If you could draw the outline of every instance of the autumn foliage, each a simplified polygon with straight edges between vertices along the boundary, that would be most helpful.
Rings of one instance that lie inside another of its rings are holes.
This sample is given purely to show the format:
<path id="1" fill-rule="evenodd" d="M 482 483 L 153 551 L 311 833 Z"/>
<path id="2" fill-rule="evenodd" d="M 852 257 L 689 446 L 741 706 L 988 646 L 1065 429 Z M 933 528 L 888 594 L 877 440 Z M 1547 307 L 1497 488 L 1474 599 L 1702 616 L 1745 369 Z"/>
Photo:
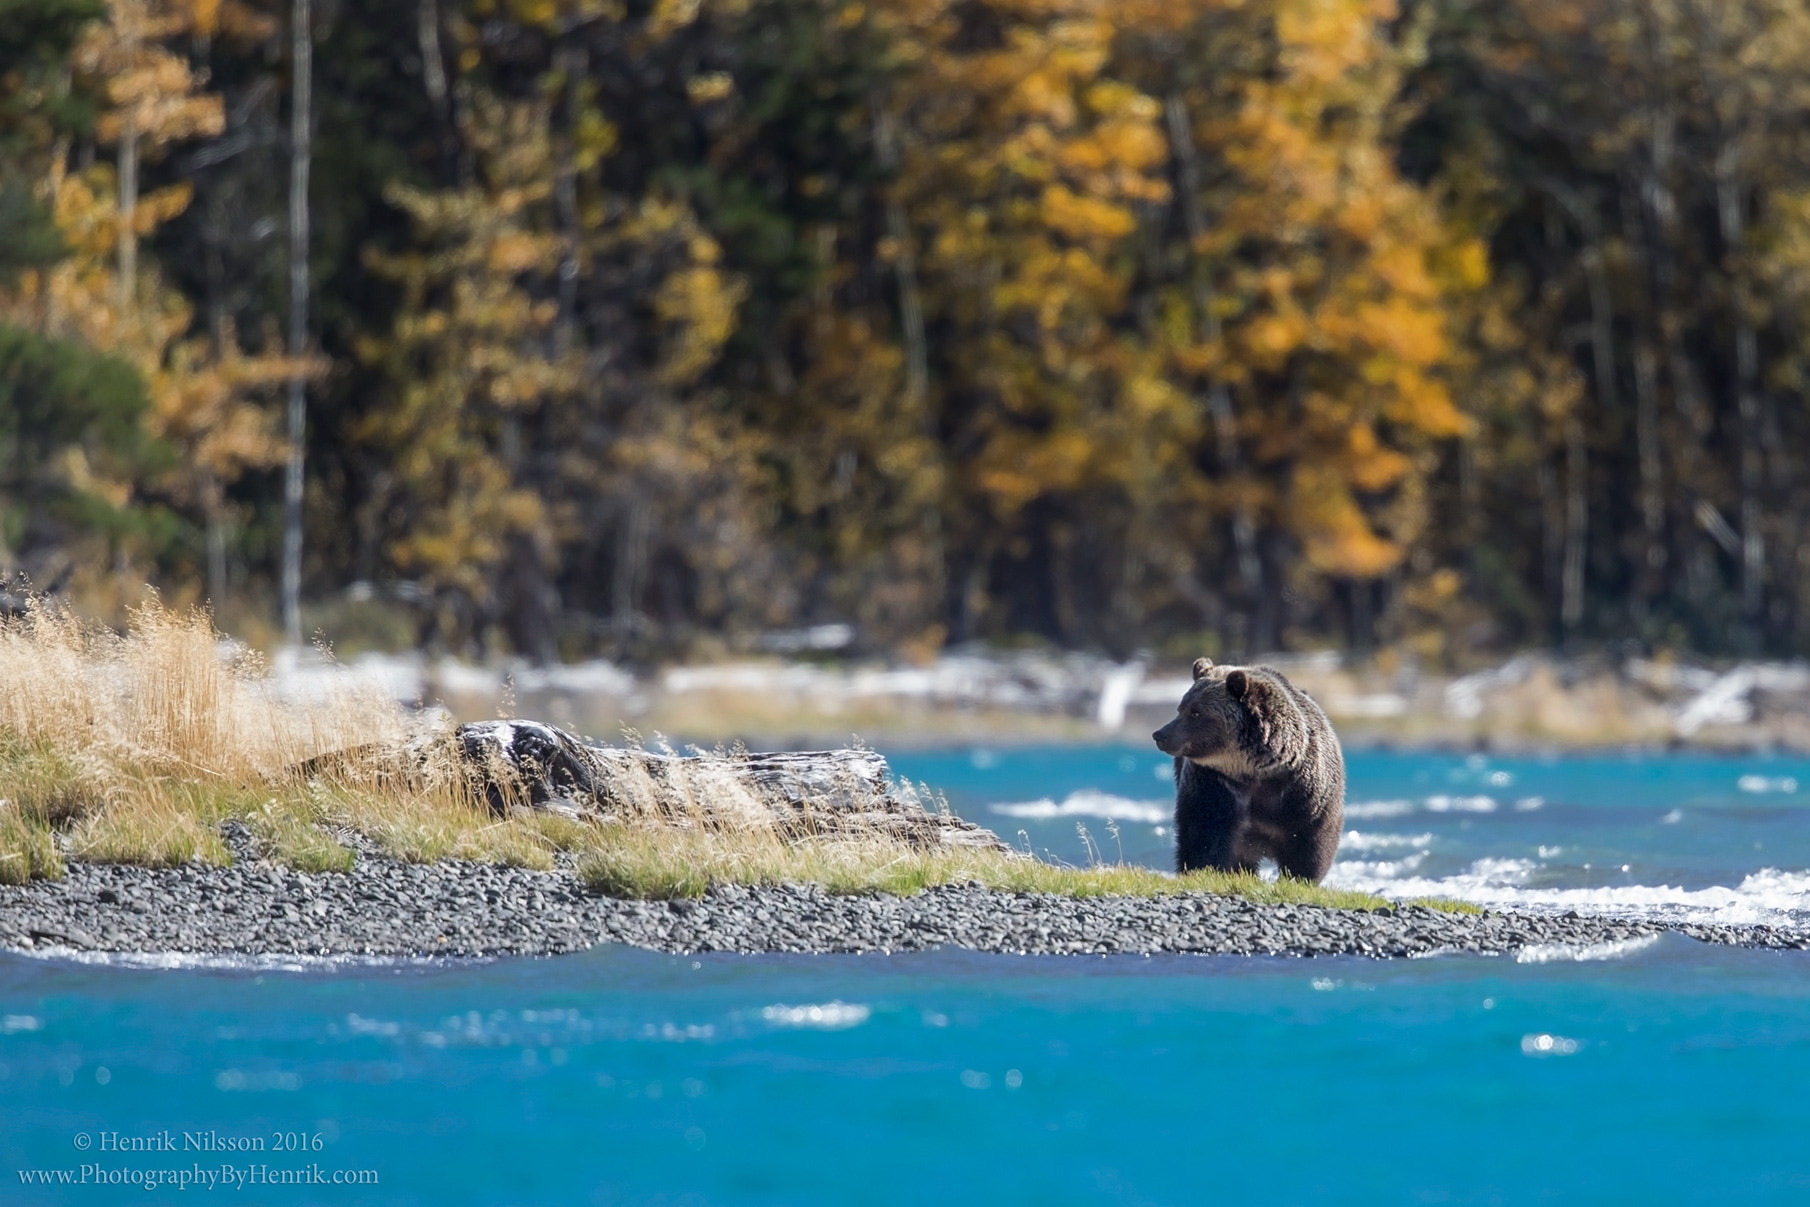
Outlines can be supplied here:
<path id="1" fill-rule="evenodd" d="M 350 587 L 408 615 L 415 639 L 448 648 L 664 657 L 805 623 L 852 622 L 868 647 L 920 655 L 954 642 L 1027 636 L 1111 650 L 1403 645 L 1435 658 L 1535 641 L 1617 638 L 1714 649 L 1808 649 L 1810 476 L 1800 462 L 1810 290 L 1810 177 L 1801 143 L 1810 96 L 1810 7 L 1796 0 L 1552 4 L 1533 0 L 434 0 L 336 9 L 317 25 L 313 283 L 318 354 L 293 358 L 282 347 L 289 8 L 261 0 L 8 0 L 0 10 L 0 457 L 0 565 L 113 607 L 147 578 L 180 596 L 267 602 L 279 505 L 276 387 L 309 381 L 307 583 L 322 607 Z M 131 372 L 91 380 L 51 370 L 82 347 Z"/>

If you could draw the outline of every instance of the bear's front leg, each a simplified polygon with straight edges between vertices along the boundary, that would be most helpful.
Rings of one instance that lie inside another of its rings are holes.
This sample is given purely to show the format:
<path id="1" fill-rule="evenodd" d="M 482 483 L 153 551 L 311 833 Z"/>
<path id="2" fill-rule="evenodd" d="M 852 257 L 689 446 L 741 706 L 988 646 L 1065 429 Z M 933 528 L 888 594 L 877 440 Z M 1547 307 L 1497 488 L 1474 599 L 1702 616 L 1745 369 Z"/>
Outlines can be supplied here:
<path id="1" fill-rule="evenodd" d="M 1244 806 L 1237 791 L 1222 774 L 1178 757 L 1176 767 L 1177 797 L 1175 823 L 1177 843 L 1176 868 L 1178 874 L 1201 869 L 1237 871 L 1237 841 L 1243 820 Z"/>

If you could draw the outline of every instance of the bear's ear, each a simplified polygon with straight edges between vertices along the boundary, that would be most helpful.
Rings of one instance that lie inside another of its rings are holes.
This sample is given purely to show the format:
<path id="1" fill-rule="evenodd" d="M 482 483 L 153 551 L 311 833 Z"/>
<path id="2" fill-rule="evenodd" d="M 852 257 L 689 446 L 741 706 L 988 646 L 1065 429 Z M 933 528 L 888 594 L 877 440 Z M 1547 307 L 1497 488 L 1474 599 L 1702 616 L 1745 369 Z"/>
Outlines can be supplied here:
<path id="1" fill-rule="evenodd" d="M 1250 685 L 1246 672 L 1242 670 L 1233 670 L 1227 673 L 1224 683 L 1228 693 L 1234 700 L 1240 700 L 1244 698 Z"/>
<path id="2" fill-rule="evenodd" d="M 1212 670 L 1214 665 L 1211 659 L 1206 657 L 1201 657 L 1194 662 L 1192 670 L 1194 680 L 1199 680 Z"/>

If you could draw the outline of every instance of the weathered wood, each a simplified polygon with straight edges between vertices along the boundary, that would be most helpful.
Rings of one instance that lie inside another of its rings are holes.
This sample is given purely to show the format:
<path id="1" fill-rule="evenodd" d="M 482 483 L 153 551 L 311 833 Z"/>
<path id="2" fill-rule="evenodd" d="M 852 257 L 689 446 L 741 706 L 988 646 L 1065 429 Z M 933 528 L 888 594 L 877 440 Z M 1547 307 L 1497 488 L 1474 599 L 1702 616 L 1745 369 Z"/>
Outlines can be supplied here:
<path id="1" fill-rule="evenodd" d="M 499 817 L 519 808 L 616 821 L 657 821 L 718 831 L 770 827 L 791 840 L 814 836 L 846 838 L 885 837 L 924 849 L 956 847 L 1012 850 L 998 835 L 940 809 L 927 809 L 911 787 L 893 782 L 886 760 L 876 752 L 848 749 L 809 752 L 733 753 L 695 757 L 592 745 L 556 727 L 532 721 L 496 721 L 460 725 L 455 734 L 456 748 L 477 792 Z"/>

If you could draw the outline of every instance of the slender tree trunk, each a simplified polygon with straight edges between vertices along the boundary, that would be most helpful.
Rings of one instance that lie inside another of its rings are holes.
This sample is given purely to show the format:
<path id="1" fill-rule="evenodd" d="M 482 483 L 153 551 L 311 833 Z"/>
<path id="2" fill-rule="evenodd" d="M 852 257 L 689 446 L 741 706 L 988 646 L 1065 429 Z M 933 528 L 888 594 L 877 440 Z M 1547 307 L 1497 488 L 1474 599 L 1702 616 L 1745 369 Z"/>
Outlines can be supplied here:
<path id="1" fill-rule="evenodd" d="M 226 599 L 226 510 L 223 499 L 219 498 L 219 485 L 210 476 L 200 484 L 206 495 L 206 515 L 208 519 L 208 603 L 217 612 Z"/>
<path id="2" fill-rule="evenodd" d="M 1554 603 L 1562 600 L 1563 530 L 1563 512 L 1557 476 L 1550 457 L 1542 456 L 1537 465 L 1536 484 L 1540 500 L 1541 536 L 1540 575 L 1544 599 L 1548 610 L 1545 617 L 1550 635 L 1556 638 L 1559 631 L 1550 624 L 1558 610 L 1553 608 Z"/>
<path id="3" fill-rule="evenodd" d="M 1735 388 L 1738 422 L 1739 474 L 1741 533 L 1741 595 L 1750 648 L 1759 644 L 1763 622 L 1765 554 L 1761 495 L 1763 474 L 1760 406 L 1757 389 L 1758 367 L 1757 335 L 1746 311 L 1745 235 L 1742 192 L 1736 175 L 1739 165 L 1739 149 L 1731 143 L 1716 159 L 1715 172 L 1719 222 L 1724 253 L 1734 264 L 1733 301 Z"/>
<path id="4" fill-rule="evenodd" d="M 463 186 L 469 178 L 469 157 L 461 139 L 462 94 L 463 84 L 449 84 L 441 33 L 441 13 L 439 0 L 417 0 L 417 41 L 423 65 L 423 84 L 433 112 L 443 176 L 446 181 Z"/>
<path id="5" fill-rule="evenodd" d="M 565 78 L 565 123 L 558 140 L 554 198 L 560 245 L 558 291 L 559 313 L 554 332 L 554 355 L 556 360 L 563 360 L 574 348 L 577 316 L 577 298 L 580 270 L 580 224 L 578 210 L 577 132 L 582 94 L 581 83 L 588 61 L 587 51 L 568 42 L 557 51 L 556 60 Z"/>
<path id="6" fill-rule="evenodd" d="M 118 258 L 119 281 L 118 286 L 121 317 L 126 317 L 132 309 L 136 298 L 136 270 L 138 255 L 138 237 L 136 229 L 136 214 L 139 191 L 139 138 L 134 115 L 128 107 L 124 120 L 118 150 L 118 203 L 119 225 Z"/>
<path id="7" fill-rule="evenodd" d="M 619 640 L 626 641 L 634 635 L 638 605 L 642 593 L 648 557 L 648 545 L 651 517 L 646 499 L 639 492 L 627 500 L 617 533 L 617 546 L 612 575 L 612 626 Z"/>
<path id="8" fill-rule="evenodd" d="M 1659 574 L 1666 561 L 1664 538 L 1665 509 L 1661 435 L 1659 427 L 1658 362 L 1651 344 L 1643 340 L 1637 344 L 1634 353 L 1634 373 L 1636 392 L 1636 420 L 1640 483 L 1640 503 L 1644 532 L 1644 551 L 1638 577 L 1643 586 L 1636 594 L 1643 602 L 1657 591 Z"/>
<path id="9" fill-rule="evenodd" d="M 993 550 L 983 545 L 977 552 L 961 578 L 955 633 L 955 639 L 959 642 L 971 641 L 980 636 L 980 622 L 986 608 L 989 568 Z"/>
<path id="10" fill-rule="evenodd" d="M 1283 588 L 1283 566 L 1286 558 L 1285 537 L 1280 529 L 1271 526 L 1261 534 L 1258 541 L 1258 554 L 1262 562 L 1261 577 L 1262 589 L 1249 631 L 1251 647 L 1249 653 L 1253 656 L 1280 650 L 1283 636 L 1285 599 Z"/>
<path id="11" fill-rule="evenodd" d="M 1591 202 L 1560 182 L 1548 180 L 1542 182 L 1543 189 L 1571 218 L 1585 243 L 1579 259 L 1583 268 L 1590 311 L 1590 340 L 1593 357 L 1594 392 L 1605 422 L 1614 424 L 1620 414 L 1614 344 L 1614 316 L 1599 218 Z M 1573 635 L 1584 616 L 1588 533 L 1588 458 L 1582 417 L 1574 411 L 1565 420 L 1564 546 L 1560 608 L 1561 628 L 1566 637 Z M 1555 236 L 1549 227 L 1549 244 Z"/>
<path id="12" fill-rule="evenodd" d="M 1679 535 L 1678 556 L 1683 560 L 1685 596 L 1693 610 L 1703 607 L 1708 598 L 1709 585 L 1700 572 L 1705 562 L 1695 549 L 1706 536 L 1696 521 L 1696 509 L 1704 491 L 1703 450 L 1711 435 L 1713 421 L 1696 372 L 1681 343 L 1682 320 L 1674 310 L 1666 319 L 1670 333 L 1666 338 L 1667 374 L 1671 384 L 1678 438 L 1670 442 L 1676 450 L 1676 529 Z"/>
<path id="13" fill-rule="evenodd" d="M 1582 420 L 1573 413 L 1566 421 L 1566 452 L 1564 549 L 1561 588 L 1561 625 L 1567 637 L 1576 632 L 1584 613 L 1588 512 L 1587 489 L 1588 462 Z"/>
<path id="14" fill-rule="evenodd" d="M 226 356 L 229 343 L 236 343 L 236 332 L 227 311 L 224 243 L 228 236 L 229 222 L 221 193 L 211 195 L 204 227 L 206 297 L 208 328 L 214 360 L 217 364 Z M 204 468 L 200 483 L 206 518 L 208 601 L 217 614 L 226 599 L 228 542 L 227 517 L 223 486 Z"/>
<path id="15" fill-rule="evenodd" d="M 1459 480 L 1460 515 L 1458 536 L 1464 547 L 1464 560 L 1474 588 L 1482 580 L 1478 552 L 1483 543 L 1484 534 L 1483 525 L 1482 486 L 1476 451 L 1477 441 L 1468 435 L 1456 440 L 1456 456 Z"/>
<path id="16" fill-rule="evenodd" d="M 893 245 L 901 332 L 906 354 L 905 406 L 917 417 L 920 429 L 934 447 L 941 447 L 935 412 L 930 404 L 927 332 L 913 236 L 908 215 L 895 187 L 902 163 L 897 122 L 883 98 L 873 100 L 875 153 L 878 164 L 895 185 L 886 191 L 885 218 L 888 237 Z M 927 547 L 924 561 L 934 577 L 923 594 L 933 608 L 942 606 L 949 594 L 948 556 L 944 538 L 943 510 L 940 502 L 931 502 L 920 519 L 920 531 Z"/>
<path id="17" fill-rule="evenodd" d="M 1076 596 L 1074 546 L 1077 535 L 1071 526 L 1058 522 L 1046 524 L 1047 542 L 1047 575 L 1050 615 L 1054 623 L 1054 632 L 1050 634 L 1061 648 L 1075 648 L 1083 641 L 1083 623 Z"/>
<path id="18" fill-rule="evenodd" d="M 554 62 L 564 77 L 563 119 L 554 139 L 554 219 L 560 247 L 557 286 L 558 313 L 553 327 L 550 355 L 556 366 L 567 362 L 577 345 L 580 244 L 576 132 L 587 56 L 568 31 L 555 51 Z M 555 660 L 554 625 L 560 609 L 559 594 L 549 574 L 557 544 L 543 516 L 531 531 L 519 533 L 504 572 L 509 579 L 501 595 L 507 608 L 506 627 L 518 652 L 544 664 Z M 537 477 L 543 470 L 542 454 L 550 438 L 551 407 L 541 406 L 539 424 L 532 424 L 512 408 L 504 417 L 502 459 L 515 483 Z M 427 30 L 433 0 L 423 0 L 423 30 Z M 435 96 L 436 104 L 445 96 L 442 76 Z M 529 481 L 529 488 L 544 493 L 538 483 Z M 437 32 L 437 11 L 430 22 Z M 430 94 L 436 93 L 436 85 L 430 80 Z"/>
<path id="19" fill-rule="evenodd" d="M 1122 542 L 1121 561 L 1117 585 L 1111 607 L 1114 633 L 1110 636 L 1109 645 L 1118 647 L 1112 651 L 1119 656 L 1129 652 L 1142 630 L 1144 618 L 1140 588 L 1146 569 L 1145 551 L 1153 542 L 1146 539 L 1134 520 L 1132 530 Z"/>
<path id="20" fill-rule="evenodd" d="M 1375 580 L 1353 578 L 1346 581 L 1349 603 L 1349 623 L 1348 646 L 1353 651 L 1366 651 L 1374 648 L 1376 635 L 1375 610 L 1375 594 L 1377 585 Z"/>
<path id="21" fill-rule="evenodd" d="M 1773 502 L 1770 550 L 1776 561 L 1769 569 L 1775 583 L 1788 584 L 1799 575 L 1800 567 L 1796 565 L 1803 519 L 1803 510 L 1797 498 L 1796 481 L 1796 461 L 1782 435 L 1778 401 L 1768 390 L 1761 399 L 1761 440 Z M 1789 589 L 1775 589 L 1768 594 L 1765 630 L 1771 640 L 1788 639 L 1794 627 L 1798 595 Z"/>
<path id="22" fill-rule="evenodd" d="M 1166 99 L 1165 111 L 1185 225 L 1191 244 L 1196 244 L 1206 236 L 1205 217 L 1201 207 L 1199 161 L 1185 100 L 1179 93 L 1171 92 Z M 1237 434 L 1237 421 L 1230 395 L 1224 381 L 1216 374 L 1207 381 L 1208 412 L 1213 425 L 1218 453 L 1229 478 L 1242 477 L 1243 469 Z M 1258 556 L 1256 532 L 1248 505 L 1240 501 L 1233 506 L 1231 524 L 1240 575 L 1252 599 L 1263 598 L 1263 560 Z M 1222 335 L 1211 279 L 1204 265 L 1195 263 L 1195 304 L 1200 317 L 1202 340 L 1216 344 Z"/>
<path id="23" fill-rule="evenodd" d="M 439 28 L 440 20 L 437 0 L 419 0 L 417 14 L 417 30 L 419 49 L 422 57 L 424 85 L 438 115 L 443 114 L 448 90 Z"/>
<path id="24" fill-rule="evenodd" d="M 917 408 L 923 406 L 928 390 L 928 353 L 926 332 L 915 258 L 915 247 L 905 209 L 895 190 L 888 190 L 886 205 L 887 232 L 894 245 L 894 263 L 898 284 L 901 332 L 906 346 L 906 393 L 908 405 Z M 882 170 L 895 177 L 900 170 L 900 153 L 895 119 L 883 102 L 875 101 L 874 134 L 877 159 Z"/>
<path id="25" fill-rule="evenodd" d="M 1655 299 L 1664 299 L 1658 287 L 1655 224 L 1649 221 L 1639 190 L 1631 186 L 1622 191 L 1623 238 L 1637 269 L 1637 279 L 1651 284 L 1649 295 L 1631 317 L 1635 332 L 1630 346 L 1635 403 L 1634 413 L 1641 529 L 1639 539 L 1628 542 L 1633 555 L 1628 596 L 1629 617 L 1637 631 L 1645 629 L 1652 601 L 1662 588 L 1661 571 L 1665 561 L 1662 435 L 1659 426 L 1658 358 L 1653 345 Z M 1650 197 L 1654 189 L 1643 190 Z"/>
<path id="26" fill-rule="evenodd" d="M 309 184 L 311 149 L 312 21 L 310 0 L 292 0 L 292 108 L 289 209 L 290 229 L 289 269 L 290 303 L 288 342 L 290 355 L 299 358 L 307 351 L 309 292 Z M 299 646 L 302 636 L 299 601 L 302 563 L 306 394 L 304 379 L 299 373 L 288 382 L 287 449 L 281 579 L 281 610 L 286 641 Z"/>
<path id="27" fill-rule="evenodd" d="M 1614 349 L 1614 313 L 1603 251 L 1599 239 L 1592 233 L 1581 259 L 1586 273 L 1591 313 L 1590 333 L 1595 379 L 1595 393 L 1605 418 L 1612 418 L 1620 412 Z"/>
<path id="28" fill-rule="evenodd" d="M 1561 625 L 1567 637 L 1574 635 L 1584 616 L 1588 533 L 1588 459 L 1582 417 L 1574 412 L 1566 421 L 1565 550 L 1562 580 Z M 1589 293 L 1595 394 L 1605 421 L 1613 421 L 1620 411 L 1613 337 L 1614 317 L 1602 243 L 1592 214 L 1580 204 L 1573 204 L 1573 216 L 1581 221 L 1587 241 L 1582 258 Z"/>
<path id="29" fill-rule="evenodd" d="M 1694 379 L 1682 348 L 1683 310 L 1691 304 L 1681 293 L 1676 254 L 1683 241 L 1673 180 L 1678 157 L 1678 117 L 1674 107 L 1677 93 L 1665 84 L 1673 74 L 1672 40 L 1661 12 L 1649 6 L 1630 5 L 1645 30 L 1655 105 L 1648 113 L 1649 169 L 1641 191 L 1649 218 L 1646 225 L 1657 345 L 1637 349 L 1635 366 L 1641 429 L 1639 434 L 1642 474 L 1642 513 L 1647 532 L 1647 574 L 1653 582 L 1652 596 L 1664 595 L 1679 576 L 1663 572 L 1674 555 L 1684 576 L 1684 593 L 1689 597 L 1693 559 L 1688 544 L 1696 530 L 1691 496 L 1700 480 L 1697 462 L 1700 440 Z M 1663 358 L 1673 397 L 1673 427 L 1662 420 L 1658 367 Z M 1672 509 L 1673 548 L 1666 535 L 1668 501 Z M 1672 488 L 1669 499 L 1665 487 L 1668 453 Z"/>

